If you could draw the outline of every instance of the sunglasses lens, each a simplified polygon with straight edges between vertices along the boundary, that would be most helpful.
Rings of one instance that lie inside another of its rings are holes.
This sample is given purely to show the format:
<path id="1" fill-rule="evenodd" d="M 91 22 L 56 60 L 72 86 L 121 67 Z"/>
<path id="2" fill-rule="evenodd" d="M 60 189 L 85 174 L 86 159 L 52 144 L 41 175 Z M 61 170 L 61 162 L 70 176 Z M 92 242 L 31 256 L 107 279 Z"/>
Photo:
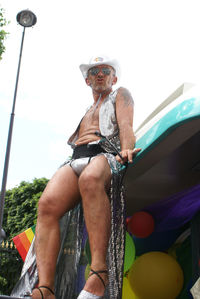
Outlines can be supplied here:
<path id="1" fill-rule="evenodd" d="M 102 68 L 102 70 L 103 74 L 108 75 L 112 72 L 111 71 L 109 68 Z"/>
<path id="2" fill-rule="evenodd" d="M 100 68 L 95 67 L 89 70 L 89 71 L 92 76 L 96 76 L 100 71 L 105 75 L 110 75 L 111 71 L 110 69 L 106 67 Z"/>
<path id="3" fill-rule="evenodd" d="M 90 74 L 93 76 L 97 75 L 99 72 L 100 71 L 99 68 L 94 68 L 90 69 Z"/>

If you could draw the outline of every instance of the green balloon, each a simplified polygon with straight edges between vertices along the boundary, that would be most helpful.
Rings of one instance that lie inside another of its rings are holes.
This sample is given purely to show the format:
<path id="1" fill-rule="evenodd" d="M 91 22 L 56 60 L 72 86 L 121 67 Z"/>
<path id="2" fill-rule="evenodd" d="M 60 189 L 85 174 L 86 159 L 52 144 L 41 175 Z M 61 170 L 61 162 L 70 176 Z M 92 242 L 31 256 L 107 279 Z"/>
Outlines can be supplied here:
<path id="1" fill-rule="evenodd" d="M 86 257 L 87 257 L 88 264 L 91 265 L 91 255 L 89 243 L 89 239 L 88 238 L 85 245 L 85 249 L 84 249 Z"/>
<path id="2" fill-rule="evenodd" d="M 135 259 L 135 246 L 132 237 L 128 234 L 130 233 L 126 232 L 125 250 L 124 268 L 124 273 L 126 273 L 131 267 Z M 91 255 L 89 243 L 89 242 L 88 238 L 85 245 L 85 253 L 89 264 L 91 265 Z"/>
<path id="3" fill-rule="evenodd" d="M 85 276 L 85 280 L 86 282 L 89 276 L 90 270 L 90 266 L 88 263 L 85 269 L 85 273 L 84 278 Z"/>
<path id="4" fill-rule="evenodd" d="M 125 250 L 124 269 L 124 273 L 126 273 L 131 267 L 135 259 L 135 247 L 132 237 L 128 234 L 130 233 L 126 232 Z"/>

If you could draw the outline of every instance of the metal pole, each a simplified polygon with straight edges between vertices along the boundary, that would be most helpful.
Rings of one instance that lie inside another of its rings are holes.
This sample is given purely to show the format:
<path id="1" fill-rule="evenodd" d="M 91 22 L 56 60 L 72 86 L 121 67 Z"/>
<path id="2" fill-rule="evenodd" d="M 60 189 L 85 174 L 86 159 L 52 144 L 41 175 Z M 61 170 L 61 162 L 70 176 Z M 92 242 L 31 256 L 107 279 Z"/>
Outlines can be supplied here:
<path id="1" fill-rule="evenodd" d="M 12 110 L 10 118 L 10 123 L 9 127 L 7 143 L 5 159 L 4 165 L 4 169 L 3 174 L 1 191 L 0 200 L 0 243 L 5 238 L 5 234 L 2 228 L 3 221 L 4 207 L 5 199 L 6 187 L 8 171 L 10 154 L 11 145 L 13 126 L 15 113 L 15 108 L 17 92 L 18 84 L 20 69 L 22 53 L 24 40 L 25 32 L 25 27 L 22 28 L 24 28 L 23 30 L 21 44 L 19 59 L 17 72 L 15 88 L 13 102 Z"/>

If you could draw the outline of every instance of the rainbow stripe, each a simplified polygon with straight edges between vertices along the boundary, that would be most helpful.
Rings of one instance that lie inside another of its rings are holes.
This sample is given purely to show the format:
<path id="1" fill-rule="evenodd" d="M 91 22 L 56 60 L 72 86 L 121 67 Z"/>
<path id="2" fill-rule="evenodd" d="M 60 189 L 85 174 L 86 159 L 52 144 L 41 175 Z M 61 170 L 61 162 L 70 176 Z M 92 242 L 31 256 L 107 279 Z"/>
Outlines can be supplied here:
<path id="1" fill-rule="evenodd" d="M 13 241 L 19 253 L 23 260 L 24 262 L 26 257 L 26 256 L 29 249 L 32 241 L 34 237 L 35 233 L 35 227 L 36 227 L 35 225 L 23 232 L 13 238 Z"/>

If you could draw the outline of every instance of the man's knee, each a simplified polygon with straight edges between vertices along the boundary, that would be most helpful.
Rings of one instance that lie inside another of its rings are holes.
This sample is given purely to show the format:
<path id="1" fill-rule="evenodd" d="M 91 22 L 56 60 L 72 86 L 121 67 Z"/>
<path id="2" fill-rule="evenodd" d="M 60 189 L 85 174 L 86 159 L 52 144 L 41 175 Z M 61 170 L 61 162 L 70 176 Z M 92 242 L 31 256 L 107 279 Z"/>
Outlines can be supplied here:
<path id="1" fill-rule="evenodd" d="M 56 216 L 56 212 L 55 199 L 50 195 L 45 195 L 47 194 L 43 195 L 42 195 L 38 203 L 38 217 L 52 216 Z"/>
<path id="2" fill-rule="evenodd" d="M 81 195 L 83 195 L 91 193 L 96 192 L 100 189 L 104 188 L 104 185 L 101 179 L 97 174 L 85 171 L 86 172 L 83 172 L 79 178 L 79 187 Z"/>

